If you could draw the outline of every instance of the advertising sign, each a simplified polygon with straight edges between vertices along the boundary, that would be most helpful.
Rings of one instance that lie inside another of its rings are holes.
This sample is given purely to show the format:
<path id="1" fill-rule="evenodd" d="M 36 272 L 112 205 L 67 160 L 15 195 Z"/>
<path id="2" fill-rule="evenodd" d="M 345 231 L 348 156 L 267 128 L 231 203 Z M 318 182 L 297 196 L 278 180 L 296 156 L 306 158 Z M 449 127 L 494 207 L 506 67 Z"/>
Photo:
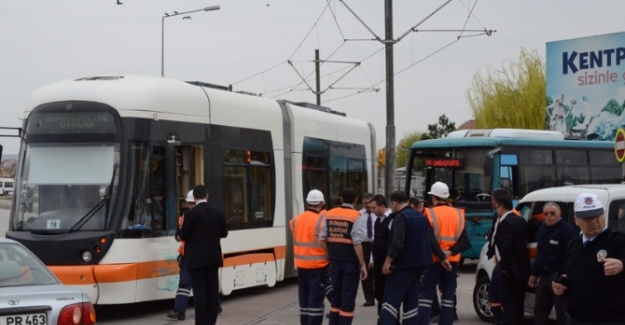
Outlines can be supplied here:
<path id="1" fill-rule="evenodd" d="M 547 104 L 546 125 L 547 129 L 561 132 L 566 138 L 573 139 L 613 141 L 618 129 L 625 126 L 625 114 L 623 114 L 625 101 L 625 32 L 558 41 L 548 42 L 546 47 L 547 87 Z"/>

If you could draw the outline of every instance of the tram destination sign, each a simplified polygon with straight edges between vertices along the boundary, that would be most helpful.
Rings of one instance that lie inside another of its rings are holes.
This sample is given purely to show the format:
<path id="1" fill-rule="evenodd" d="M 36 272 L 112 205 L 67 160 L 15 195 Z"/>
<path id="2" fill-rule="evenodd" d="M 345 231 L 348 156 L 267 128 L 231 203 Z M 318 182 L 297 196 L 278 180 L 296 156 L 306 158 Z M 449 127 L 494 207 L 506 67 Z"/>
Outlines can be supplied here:
<path id="1" fill-rule="evenodd" d="M 29 119 L 27 129 L 28 134 L 65 134 L 88 133 L 116 133 L 115 120 L 111 114 L 107 112 L 43 112 L 33 114 Z"/>
<path id="2" fill-rule="evenodd" d="M 462 167 L 462 162 L 460 159 L 448 158 L 426 158 L 424 162 L 425 167 L 444 168 L 458 168 Z"/>

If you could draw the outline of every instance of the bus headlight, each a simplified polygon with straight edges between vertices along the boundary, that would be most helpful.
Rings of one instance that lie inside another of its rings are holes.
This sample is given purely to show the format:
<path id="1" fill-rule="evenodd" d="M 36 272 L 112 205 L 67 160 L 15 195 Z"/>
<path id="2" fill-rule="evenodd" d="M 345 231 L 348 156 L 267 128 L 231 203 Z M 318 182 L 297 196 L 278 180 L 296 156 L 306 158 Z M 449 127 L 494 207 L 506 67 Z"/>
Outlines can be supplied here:
<path id="1" fill-rule="evenodd" d="M 89 251 L 86 250 L 82 252 L 82 258 L 83 262 L 88 263 L 92 260 L 92 253 Z"/>

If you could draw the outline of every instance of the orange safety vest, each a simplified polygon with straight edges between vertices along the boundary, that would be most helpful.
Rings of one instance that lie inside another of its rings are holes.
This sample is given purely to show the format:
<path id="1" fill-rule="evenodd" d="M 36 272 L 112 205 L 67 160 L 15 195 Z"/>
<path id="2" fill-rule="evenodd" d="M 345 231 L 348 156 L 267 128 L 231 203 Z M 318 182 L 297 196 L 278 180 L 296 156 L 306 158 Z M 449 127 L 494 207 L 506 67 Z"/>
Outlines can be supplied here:
<path id="1" fill-rule="evenodd" d="M 180 255 L 184 255 L 184 253 L 185 241 L 181 241 L 181 243 L 178 248 L 178 253 L 182 254 Z M 180 216 L 179 215 L 178 222 L 178 228 L 181 229 L 183 223 L 184 217 L 184 215 Z"/>
<path id="2" fill-rule="evenodd" d="M 309 269 L 317 269 L 326 267 L 329 263 L 325 250 L 321 246 L 320 236 L 323 224 L 325 221 L 324 216 L 312 210 L 308 210 L 290 221 L 289 223 L 294 239 L 294 253 L 295 263 L 298 268 Z"/>
<path id="3" fill-rule="evenodd" d="M 437 207 L 425 209 L 425 213 L 433 229 L 434 234 L 442 250 L 448 250 L 456 243 L 465 227 L 465 219 L 464 210 L 455 208 L 445 205 L 438 205 Z M 451 262 L 459 262 L 461 257 L 460 253 L 446 257 Z M 438 262 L 439 258 L 433 255 L 434 262 Z"/>

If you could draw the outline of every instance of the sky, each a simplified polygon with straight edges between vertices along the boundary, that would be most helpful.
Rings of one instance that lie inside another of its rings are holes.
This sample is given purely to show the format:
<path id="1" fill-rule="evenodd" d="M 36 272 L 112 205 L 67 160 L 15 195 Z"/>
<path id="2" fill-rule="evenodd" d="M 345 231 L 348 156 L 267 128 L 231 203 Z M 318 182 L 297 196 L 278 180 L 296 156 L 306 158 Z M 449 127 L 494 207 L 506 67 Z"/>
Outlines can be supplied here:
<path id="1" fill-rule="evenodd" d="M 321 63 L 321 104 L 374 124 L 378 148 L 385 146 L 387 120 L 384 45 L 374 38 L 384 39 L 384 0 L 119 0 L 124 4 L 118 5 L 115 0 L 0 1 L 0 127 L 21 127 L 25 102 L 36 89 L 58 81 L 90 76 L 115 75 L 161 75 L 162 46 L 164 48 L 164 77 L 187 81 L 201 81 L 223 85 L 232 85 L 234 90 L 250 92 L 271 98 L 315 103 L 316 97 L 302 81 L 302 75 L 314 88 L 314 51 L 319 48 L 321 60 L 332 61 Z M 410 132 L 423 132 L 443 114 L 458 126 L 473 117 L 466 95 L 476 74 L 485 72 L 488 68 L 500 69 L 518 60 L 522 47 L 545 58 L 546 42 L 625 31 L 625 0 L 450 0 L 394 0 L 393 5 L 393 39 L 406 35 L 394 44 L 394 112 L 397 142 Z M 17 153 L 19 144 L 15 138 L 0 137 L 5 153 Z M 219 11 L 202 11 L 162 19 L 165 13 L 192 11 L 219 4 Z M 408 32 L 418 24 L 417 32 Z M 489 37 L 484 30 L 494 30 Z"/>

